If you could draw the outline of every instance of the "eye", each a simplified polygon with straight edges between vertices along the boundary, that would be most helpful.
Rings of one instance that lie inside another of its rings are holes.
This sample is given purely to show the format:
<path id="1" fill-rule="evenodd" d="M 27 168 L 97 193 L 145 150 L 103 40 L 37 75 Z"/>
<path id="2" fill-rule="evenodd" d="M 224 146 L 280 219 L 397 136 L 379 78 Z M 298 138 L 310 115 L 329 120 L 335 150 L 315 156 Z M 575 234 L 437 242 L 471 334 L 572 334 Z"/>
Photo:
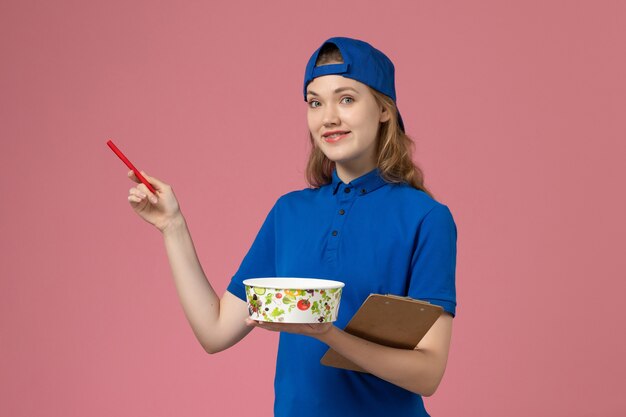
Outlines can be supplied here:
<path id="1" fill-rule="evenodd" d="M 352 103 L 354 100 L 352 97 L 346 96 L 347 97 L 343 97 L 342 100 L 346 99 L 351 100 Z"/>
<path id="2" fill-rule="evenodd" d="M 308 102 L 309 106 L 309 107 L 314 108 L 318 107 L 317 106 L 313 106 L 313 103 L 320 103 L 316 100 L 312 100 Z"/>

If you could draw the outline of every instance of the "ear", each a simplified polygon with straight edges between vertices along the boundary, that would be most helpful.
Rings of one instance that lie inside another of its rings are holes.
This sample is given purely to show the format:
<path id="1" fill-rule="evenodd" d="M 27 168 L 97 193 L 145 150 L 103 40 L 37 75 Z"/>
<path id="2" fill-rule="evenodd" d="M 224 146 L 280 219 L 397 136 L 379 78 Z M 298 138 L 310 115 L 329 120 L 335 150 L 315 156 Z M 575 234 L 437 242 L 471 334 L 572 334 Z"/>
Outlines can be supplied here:
<path id="1" fill-rule="evenodd" d="M 379 108 L 381 109 L 380 113 L 380 117 L 379 119 L 380 123 L 383 123 L 388 121 L 389 119 L 390 121 L 390 115 L 386 108 L 382 106 Z"/>

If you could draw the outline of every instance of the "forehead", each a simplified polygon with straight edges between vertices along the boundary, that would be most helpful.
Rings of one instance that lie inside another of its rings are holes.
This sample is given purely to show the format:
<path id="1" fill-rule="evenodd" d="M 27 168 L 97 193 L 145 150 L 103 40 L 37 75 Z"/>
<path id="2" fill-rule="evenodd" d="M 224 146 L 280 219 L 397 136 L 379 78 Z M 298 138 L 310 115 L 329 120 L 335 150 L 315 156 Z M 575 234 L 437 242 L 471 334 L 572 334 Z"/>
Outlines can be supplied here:
<path id="1" fill-rule="evenodd" d="M 307 87 L 307 95 L 311 90 L 318 94 L 332 94 L 334 90 L 344 87 L 349 87 L 353 88 L 360 93 L 366 93 L 368 89 L 366 85 L 358 81 L 338 75 L 326 75 L 317 77 L 310 82 Z"/>

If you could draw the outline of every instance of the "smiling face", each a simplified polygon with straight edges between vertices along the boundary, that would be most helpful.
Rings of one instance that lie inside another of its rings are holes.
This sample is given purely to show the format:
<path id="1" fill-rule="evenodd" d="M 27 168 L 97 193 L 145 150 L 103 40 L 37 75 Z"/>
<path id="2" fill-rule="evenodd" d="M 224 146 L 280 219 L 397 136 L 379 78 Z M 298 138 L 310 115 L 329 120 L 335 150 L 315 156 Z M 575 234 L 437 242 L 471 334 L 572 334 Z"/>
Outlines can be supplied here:
<path id="1" fill-rule="evenodd" d="M 337 75 L 326 75 L 314 79 L 307 87 L 307 118 L 308 126 L 315 143 L 328 159 L 336 163 L 337 173 L 342 180 L 346 183 L 368 172 L 376 167 L 376 156 L 377 140 L 380 123 L 389 120 L 389 114 L 383 107 L 378 105 L 368 86 L 358 81 Z M 336 131 L 343 132 L 338 136 L 326 136 L 327 133 Z"/>

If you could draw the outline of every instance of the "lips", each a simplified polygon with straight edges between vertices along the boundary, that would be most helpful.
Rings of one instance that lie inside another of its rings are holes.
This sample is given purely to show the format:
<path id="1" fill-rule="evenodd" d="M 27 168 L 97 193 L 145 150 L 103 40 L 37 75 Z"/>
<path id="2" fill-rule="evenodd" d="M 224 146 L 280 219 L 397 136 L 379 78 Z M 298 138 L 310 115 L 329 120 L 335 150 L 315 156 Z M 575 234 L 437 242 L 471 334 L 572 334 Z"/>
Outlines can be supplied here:
<path id="1" fill-rule="evenodd" d="M 327 137 L 336 134 L 340 134 L 349 133 L 349 131 L 331 131 L 323 134 L 322 136 L 326 138 Z"/>
<path id="2" fill-rule="evenodd" d="M 351 133 L 348 131 L 346 132 L 340 133 L 336 135 L 332 136 L 324 136 L 324 140 L 328 143 L 334 143 L 344 138 Z"/>

